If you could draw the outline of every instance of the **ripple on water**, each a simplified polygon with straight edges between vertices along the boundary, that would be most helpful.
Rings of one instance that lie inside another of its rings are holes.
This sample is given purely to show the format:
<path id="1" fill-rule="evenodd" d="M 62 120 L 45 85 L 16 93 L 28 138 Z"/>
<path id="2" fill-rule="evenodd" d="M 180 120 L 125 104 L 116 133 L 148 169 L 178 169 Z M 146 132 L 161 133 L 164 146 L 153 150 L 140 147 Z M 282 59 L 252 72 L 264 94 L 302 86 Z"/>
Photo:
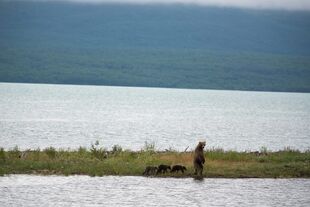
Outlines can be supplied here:
<path id="1" fill-rule="evenodd" d="M 123 177 L 110 176 L 102 177 L 74 176 L 65 177 L 63 176 L 43 176 L 21 175 L 8 176 L 0 177 L 0 203 L 4 206 L 43 206 L 47 205 L 64 206 L 142 206 L 221 206 L 229 205 L 234 206 L 309 206 L 310 202 L 310 179 L 205 179 L 202 181 L 198 181 L 188 178 L 184 179 L 168 178 Z"/>
<path id="2" fill-rule="evenodd" d="M 7 148 L 13 148 L 16 144 L 22 149 L 33 149 L 50 147 L 76 149 L 80 146 L 88 147 L 97 140 L 105 147 L 111 149 L 113 145 L 118 144 L 127 149 L 140 150 L 144 145 L 144 141 L 155 142 L 157 148 L 161 150 L 171 148 L 182 151 L 188 146 L 190 150 L 195 147 L 197 139 L 204 138 L 208 141 L 208 148 L 219 147 L 228 150 L 259 150 L 262 145 L 271 150 L 279 150 L 288 146 L 302 150 L 309 150 L 310 142 L 310 93 L 286 93 L 201 90 L 145 88 L 123 87 L 88 86 L 0 83 L 0 130 L 0 146 Z"/>

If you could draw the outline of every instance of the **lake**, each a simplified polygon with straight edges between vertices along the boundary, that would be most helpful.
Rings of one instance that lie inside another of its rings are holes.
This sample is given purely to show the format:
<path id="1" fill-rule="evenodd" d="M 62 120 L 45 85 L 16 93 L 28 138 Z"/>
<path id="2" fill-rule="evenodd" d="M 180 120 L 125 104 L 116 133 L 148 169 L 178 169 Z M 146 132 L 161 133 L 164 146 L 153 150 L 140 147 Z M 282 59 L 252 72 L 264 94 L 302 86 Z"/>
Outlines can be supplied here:
<path id="1" fill-rule="evenodd" d="M 205 179 L 202 181 L 197 181 L 190 178 L 183 179 L 171 178 L 120 177 L 112 176 L 101 177 L 73 176 L 66 177 L 62 176 L 11 175 L 9 176 L 0 177 L 0 202 L 2 206 L 112 206 L 291 206 L 308 207 L 310 202 L 310 179 Z"/>
<path id="2" fill-rule="evenodd" d="M 158 150 L 172 149 L 181 150 L 194 148 L 198 140 L 207 140 L 207 148 L 219 147 L 228 150 L 258 150 L 263 146 L 271 150 L 278 150 L 288 146 L 296 149 L 305 150 L 310 149 L 310 93 L 287 93 L 205 90 L 123 87 L 31 84 L 0 83 L 0 146 L 6 149 L 12 148 L 16 145 L 23 149 L 30 149 L 50 147 L 75 149 L 81 146 L 88 147 L 97 140 L 108 149 L 117 144 L 126 149 L 137 150 L 143 148 L 145 142 L 154 143 Z"/>

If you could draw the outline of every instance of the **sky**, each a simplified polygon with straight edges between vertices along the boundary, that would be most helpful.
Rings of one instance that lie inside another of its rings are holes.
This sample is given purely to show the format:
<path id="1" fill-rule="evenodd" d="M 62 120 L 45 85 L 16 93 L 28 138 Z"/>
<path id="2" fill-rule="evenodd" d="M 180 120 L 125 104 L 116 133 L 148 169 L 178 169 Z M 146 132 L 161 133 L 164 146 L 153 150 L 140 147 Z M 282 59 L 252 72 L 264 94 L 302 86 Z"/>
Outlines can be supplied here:
<path id="1" fill-rule="evenodd" d="M 168 4 L 172 3 L 187 4 L 194 4 L 208 6 L 214 6 L 237 7 L 245 8 L 264 9 L 274 9 L 297 10 L 306 10 L 310 11 L 310 0 L 23 0 L 26 1 L 64 1 L 71 2 L 94 3 L 112 3 L 110 2 L 118 3 L 133 3 L 142 4 L 155 3 Z M 6 0 L 11 1 L 13 0 Z"/>

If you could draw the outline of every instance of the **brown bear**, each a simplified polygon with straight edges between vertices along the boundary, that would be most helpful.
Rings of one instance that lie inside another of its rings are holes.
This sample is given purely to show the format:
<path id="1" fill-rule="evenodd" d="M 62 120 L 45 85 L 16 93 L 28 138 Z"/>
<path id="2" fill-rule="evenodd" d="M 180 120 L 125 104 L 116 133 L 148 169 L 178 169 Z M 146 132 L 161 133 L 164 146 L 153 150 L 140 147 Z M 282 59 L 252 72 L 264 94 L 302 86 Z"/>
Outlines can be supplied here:
<path id="1" fill-rule="evenodd" d="M 143 175 L 147 175 L 146 176 L 150 175 L 154 175 L 156 172 L 158 168 L 153 166 L 147 166 L 144 172 L 143 171 Z"/>
<path id="2" fill-rule="evenodd" d="M 179 165 L 174 165 L 171 170 L 171 173 L 176 172 L 182 171 L 180 172 L 184 173 L 185 170 L 187 170 L 185 166 Z"/>
<path id="3" fill-rule="evenodd" d="M 156 174 L 163 173 L 163 174 L 168 172 L 168 169 L 171 170 L 171 167 L 168 165 L 161 164 L 160 166 L 159 164 Z"/>
<path id="4" fill-rule="evenodd" d="M 202 176 L 203 169 L 203 165 L 205 162 L 204 153 L 203 151 L 206 144 L 206 142 L 199 142 L 195 150 L 193 162 L 194 167 L 195 171 L 194 174 L 197 175 Z"/>

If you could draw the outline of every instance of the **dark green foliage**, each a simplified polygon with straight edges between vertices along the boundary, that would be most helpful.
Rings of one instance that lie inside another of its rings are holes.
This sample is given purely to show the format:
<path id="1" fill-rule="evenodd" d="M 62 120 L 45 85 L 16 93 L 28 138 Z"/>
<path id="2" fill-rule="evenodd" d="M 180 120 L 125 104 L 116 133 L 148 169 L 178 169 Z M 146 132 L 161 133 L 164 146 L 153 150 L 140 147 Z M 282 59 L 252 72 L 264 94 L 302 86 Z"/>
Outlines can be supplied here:
<path id="1" fill-rule="evenodd" d="M 140 6 L 105 4 L 96 5 L 60 3 L 12 2 L 0 1 L 0 81 L 15 82 L 111 85 L 157 87 L 248 90 L 289 91 L 310 92 L 310 12 L 305 12 L 250 10 L 189 6 Z"/>

